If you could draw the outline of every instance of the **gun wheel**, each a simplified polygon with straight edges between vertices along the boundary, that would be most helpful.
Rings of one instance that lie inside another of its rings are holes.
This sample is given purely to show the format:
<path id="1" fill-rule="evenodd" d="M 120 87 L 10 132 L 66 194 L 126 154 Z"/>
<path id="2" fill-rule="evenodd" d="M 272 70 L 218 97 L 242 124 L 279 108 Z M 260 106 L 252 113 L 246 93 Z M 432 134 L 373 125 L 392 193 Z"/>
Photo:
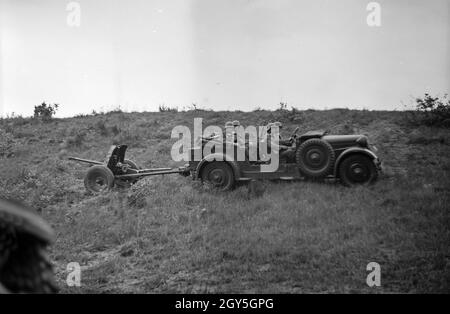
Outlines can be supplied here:
<path id="1" fill-rule="evenodd" d="M 235 181 L 233 172 L 230 166 L 225 162 L 211 162 L 206 165 L 202 170 L 201 175 L 202 181 L 207 183 L 211 185 L 215 188 L 219 190 L 224 191 L 231 190 L 234 186 Z"/>
<path id="2" fill-rule="evenodd" d="M 105 166 L 101 165 L 96 165 L 88 169 L 84 181 L 84 183 L 86 190 L 92 193 L 98 193 L 104 191 L 110 190 L 114 185 L 114 175 L 110 169 Z"/>

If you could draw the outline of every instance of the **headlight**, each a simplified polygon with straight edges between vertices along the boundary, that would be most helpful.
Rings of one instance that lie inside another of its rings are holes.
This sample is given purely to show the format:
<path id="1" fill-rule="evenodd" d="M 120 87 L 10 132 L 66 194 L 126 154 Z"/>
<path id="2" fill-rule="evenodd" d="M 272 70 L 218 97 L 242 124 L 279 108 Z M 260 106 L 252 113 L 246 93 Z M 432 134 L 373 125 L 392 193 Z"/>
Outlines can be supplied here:
<path id="1" fill-rule="evenodd" d="M 359 137 L 356 141 L 361 147 L 365 147 L 368 148 L 368 140 L 366 136 L 363 136 Z"/>

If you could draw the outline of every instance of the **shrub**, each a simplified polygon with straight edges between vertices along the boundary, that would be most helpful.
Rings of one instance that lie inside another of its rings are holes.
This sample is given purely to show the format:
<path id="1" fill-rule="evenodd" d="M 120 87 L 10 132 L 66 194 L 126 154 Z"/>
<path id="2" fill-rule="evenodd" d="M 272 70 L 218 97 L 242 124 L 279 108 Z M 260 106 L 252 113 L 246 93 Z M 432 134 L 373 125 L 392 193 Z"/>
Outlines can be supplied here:
<path id="1" fill-rule="evenodd" d="M 199 110 L 199 109 L 196 103 L 192 103 L 191 105 L 186 106 L 185 111 L 195 111 Z"/>
<path id="2" fill-rule="evenodd" d="M 178 108 L 176 107 L 171 107 L 164 105 L 160 105 L 159 108 L 159 112 L 171 112 L 175 113 L 178 112 Z"/>
<path id="3" fill-rule="evenodd" d="M 287 110 L 287 108 L 288 104 L 284 102 L 280 102 L 279 105 L 279 106 L 278 110 L 280 111 Z"/>
<path id="4" fill-rule="evenodd" d="M 58 104 L 47 104 L 44 102 L 40 105 L 38 105 L 34 107 L 34 117 L 37 118 L 41 118 L 44 120 L 50 120 L 52 117 L 56 112 L 59 106 Z"/>
<path id="5" fill-rule="evenodd" d="M 448 99 L 448 95 L 446 93 L 441 99 L 438 97 L 433 97 L 425 92 L 424 98 L 416 98 L 416 110 L 410 119 L 414 123 L 419 125 L 436 126 L 445 127 L 450 128 L 450 99 Z"/>
<path id="6" fill-rule="evenodd" d="M 155 194 L 158 182 L 157 180 L 151 178 L 147 178 L 149 179 L 139 181 L 135 184 L 131 186 L 127 193 L 127 205 L 137 208 L 143 208 L 148 205 L 147 200 L 150 197 Z"/>
<path id="7" fill-rule="evenodd" d="M 123 112 L 123 111 L 120 105 L 110 111 L 105 114 L 122 114 Z"/>

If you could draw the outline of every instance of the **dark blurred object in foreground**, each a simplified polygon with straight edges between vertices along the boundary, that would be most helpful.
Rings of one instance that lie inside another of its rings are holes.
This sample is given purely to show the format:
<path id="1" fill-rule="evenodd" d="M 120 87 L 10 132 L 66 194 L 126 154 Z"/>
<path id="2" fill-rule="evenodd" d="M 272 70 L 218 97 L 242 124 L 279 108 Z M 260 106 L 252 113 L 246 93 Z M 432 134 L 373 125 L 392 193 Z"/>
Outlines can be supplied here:
<path id="1" fill-rule="evenodd" d="M 0 293 L 52 293 L 57 292 L 57 287 L 55 283 L 53 269 L 47 255 L 47 246 L 53 242 L 54 235 L 52 229 L 43 219 L 33 212 L 33 210 L 18 202 L 12 201 L 8 201 L 0 199 Z"/>

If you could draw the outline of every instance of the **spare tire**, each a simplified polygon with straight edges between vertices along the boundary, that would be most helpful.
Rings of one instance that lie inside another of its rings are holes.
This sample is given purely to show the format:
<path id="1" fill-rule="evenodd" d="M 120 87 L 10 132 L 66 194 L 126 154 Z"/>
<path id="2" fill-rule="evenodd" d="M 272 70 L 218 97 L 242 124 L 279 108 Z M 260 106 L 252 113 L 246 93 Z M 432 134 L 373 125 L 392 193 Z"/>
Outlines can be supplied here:
<path id="1" fill-rule="evenodd" d="M 313 178 L 323 178 L 329 174 L 332 170 L 334 166 L 335 160 L 335 154 L 333 149 L 331 145 L 327 142 L 323 140 L 318 138 L 313 138 L 315 139 L 310 139 L 302 143 L 298 148 L 296 152 L 296 162 L 300 170 L 305 176 Z"/>

